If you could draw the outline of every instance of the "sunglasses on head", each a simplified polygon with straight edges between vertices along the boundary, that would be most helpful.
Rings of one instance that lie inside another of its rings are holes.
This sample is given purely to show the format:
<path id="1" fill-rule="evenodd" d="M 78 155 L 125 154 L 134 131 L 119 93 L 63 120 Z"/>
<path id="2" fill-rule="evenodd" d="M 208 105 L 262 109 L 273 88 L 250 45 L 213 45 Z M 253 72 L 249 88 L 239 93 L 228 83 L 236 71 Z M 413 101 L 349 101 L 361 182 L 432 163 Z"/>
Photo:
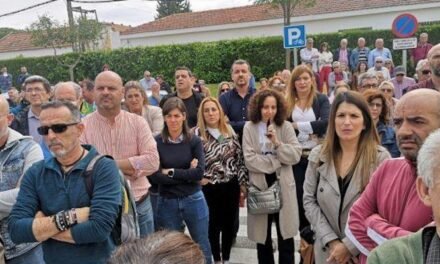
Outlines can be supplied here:
<path id="1" fill-rule="evenodd" d="M 55 133 L 62 133 L 66 131 L 69 126 L 75 125 L 79 123 L 80 122 L 73 122 L 75 123 L 59 124 L 54 124 L 50 126 L 41 126 L 37 128 L 37 130 L 39 134 L 44 136 L 48 135 L 50 129 Z"/>
<path id="2" fill-rule="evenodd" d="M 423 69 L 422 74 L 425 75 L 431 74 L 431 71 L 429 70 L 424 70 Z"/>

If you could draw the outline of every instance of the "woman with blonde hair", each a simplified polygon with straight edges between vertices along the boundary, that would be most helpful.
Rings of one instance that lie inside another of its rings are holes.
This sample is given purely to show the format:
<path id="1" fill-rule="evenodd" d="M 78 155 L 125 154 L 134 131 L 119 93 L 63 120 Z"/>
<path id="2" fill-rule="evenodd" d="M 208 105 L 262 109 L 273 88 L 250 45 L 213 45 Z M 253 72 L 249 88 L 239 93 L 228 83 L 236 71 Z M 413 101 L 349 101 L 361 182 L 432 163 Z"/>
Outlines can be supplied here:
<path id="1" fill-rule="evenodd" d="M 349 211 L 353 203 L 357 200 L 367 184 L 373 171 L 379 166 L 382 161 L 391 157 L 386 149 L 380 146 L 374 123 L 365 99 L 357 92 L 349 91 L 336 96 L 331 110 L 327 132 L 324 143 L 314 148 L 310 154 L 304 187 L 304 205 L 305 211 L 315 233 L 314 253 L 316 263 L 357 263 L 356 257 L 359 253 L 356 247 L 345 235 L 345 229 Z"/>
<path id="2" fill-rule="evenodd" d="M 388 108 L 387 119 L 387 125 L 391 126 L 392 128 L 394 125 L 393 120 L 395 108 L 399 100 L 398 99 L 394 97 L 395 88 L 393 83 L 389 81 L 383 81 L 379 86 L 379 90 L 384 93 L 386 100 Z"/>
<path id="3" fill-rule="evenodd" d="M 302 147 L 302 154 L 299 163 L 293 166 L 294 176 L 299 209 L 300 231 L 309 226 L 307 219 L 304 213 L 303 202 L 303 187 L 308 161 L 308 156 L 312 148 L 316 146 L 319 142 L 319 138 L 323 137 L 326 131 L 330 106 L 327 96 L 319 93 L 318 94 L 313 72 L 306 66 L 298 66 L 293 70 L 287 91 L 287 110 L 288 120 L 291 121 L 296 133 L 298 140 Z"/>
<path id="4" fill-rule="evenodd" d="M 197 126 L 193 130 L 195 135 L 198 135 L 202 140 L 205 156 L 205 169 L 203 179 L 201 180 L 202 190 L 205 196 L 209 209 L 209 239 L 215 263 L 228 263 L 235 233 L 234 224 L 238 216 L 236 213 L 239 209 L 240 185 L 245 186 L 247 175 L 247 170 L 244 164 L 242 149 L 237 135 L 229 124 L 218 100 L 212 97 L 207 97 L 201 102 L 198 113 L 198 121 Z"/>
<path id="5" fill-rule="evenodd" d="M 152 132 L 153 136 L 160 134 L 163 128 L 164 122 L 162 113 L 162 109 L 156 106 L 149 105 L 148 98 L 144 90 L 141 86 L 139 82 L 135 81 L 129 81 L 125 84 L 124 89 L 125 105 L 128 111 L 139 115 L 143 116 L 148 123 Z"/>

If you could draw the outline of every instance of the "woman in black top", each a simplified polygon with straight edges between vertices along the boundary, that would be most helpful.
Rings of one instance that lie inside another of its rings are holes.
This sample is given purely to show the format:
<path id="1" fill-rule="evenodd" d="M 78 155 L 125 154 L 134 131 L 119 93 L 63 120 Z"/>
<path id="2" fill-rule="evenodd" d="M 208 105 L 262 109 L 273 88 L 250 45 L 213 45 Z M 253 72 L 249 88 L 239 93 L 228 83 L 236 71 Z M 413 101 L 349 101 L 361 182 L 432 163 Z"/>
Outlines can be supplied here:
<path id="1" fill-rule="evenodd" d="M 165 123 L 164 128 L 161 134 L 155 137 L 160 158 L 160 170 L 149 177 L 152 182 L 159 185 L 159 197 L 157 203 L 157 223 L 160 229 L 181 230 L 182 221 L 186 224 L 193 240 L 199 244 L 206 258 L 206 263 L 212 263 L 212 259 L 210 245 L 208 238 L 208 231 L 209 213 L 206 201 L 202 192 L 199 182 L 203 178 L 205 163 L 202 143 L 199 137 L 191 135 L 186 123 L 187 111 L 183 102 L 177 97 L 172 97 L 167 100 L 163 106 L 163 112 Z"/>

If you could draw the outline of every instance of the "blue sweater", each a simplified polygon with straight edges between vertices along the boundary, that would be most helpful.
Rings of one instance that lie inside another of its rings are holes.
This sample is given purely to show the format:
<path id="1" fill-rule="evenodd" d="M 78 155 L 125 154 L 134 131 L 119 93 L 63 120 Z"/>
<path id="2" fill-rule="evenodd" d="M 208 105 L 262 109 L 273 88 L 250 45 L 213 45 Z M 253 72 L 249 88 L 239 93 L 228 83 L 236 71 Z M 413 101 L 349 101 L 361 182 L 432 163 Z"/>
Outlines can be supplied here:
<path id="1" fill-rule="evenodd" d="M 198 136 L 192 136 L 189 142 L 184 141 L 178 144 L 163 142 L 161 134 L 155 137 L 157 143 L 157 147 L 160 158 L 160 169 L 152 175 L 148 177 L 152 182 L 159 185 L 159 194 L 164 197 L 171 198 L 185 197 L 192 194 L 202 189 L 199 182 L 203 177 L 205 166 L 204 152 L 202 142 Z M 161 172 L 161 168 L 168 169 L 174 168 L 175 170 L 173 178 L 171 178 Z M 196 168 L 190 168 L 190 163 L 194 158 L 198 160 L 198 164 Z"/>
<path id="2" fill-rule="evenodd" d="M 49 264 L 54 263 L 72 264 L 81 263 L 105 263 L 115 247 L 110 234 L 118 215 L 121 198 L 121 188 L 117 166 L 113 160 L 103 159 L 96 164 L 93 176 L 94 185 L 92 201 L 90 200 L 85 187 L 85 183 L 81 174 L 86 168 L 92 157 L 98 153 L 92 146 L 84 146 L 90 149 L 89 153 L 67 174 L 64 179 L 58 163 L 54 158 L 35 163 L 24 175 L 16 202 L 10 215 L 9 232 L 14 243 L 35 242 L 36 240 L 32 231 L 32 225 L 36 212 L 40 210 L 47 216 L 53 215 L 62 210 L 90 206 L 89 221 L 74 226 L 70 229 L 75 244 L 66 243 L 51 239 L 43 241 L 43 247 L 45 262 Z"/>

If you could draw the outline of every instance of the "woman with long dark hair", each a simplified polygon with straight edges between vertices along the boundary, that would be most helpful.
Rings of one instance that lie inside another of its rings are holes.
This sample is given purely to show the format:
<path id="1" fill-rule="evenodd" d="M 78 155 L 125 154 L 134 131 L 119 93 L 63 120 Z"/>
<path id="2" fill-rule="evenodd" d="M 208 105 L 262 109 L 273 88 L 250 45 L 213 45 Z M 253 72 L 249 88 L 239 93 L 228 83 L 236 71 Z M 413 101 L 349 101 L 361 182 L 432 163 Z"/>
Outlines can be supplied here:
<path id="1" fill-rule="evenodd" d="M 373 171 L 379 166 L 382 161 L 390 157 L 386 149 L 380 146 L 378 136 L 367 103 L 360 93 L 349 91 L 336 96 L 332 106 L 326 137 L 323 144 L 314 148 L 310 154 L 304 187 L 304 205 L 305 211 L 315 233 L 315 239 L 314 250 L 316 263 L 356 263 L 355 258 L 360 253 L 357 249 L 345 235 L 345 229 L 349 211 L 353 203 L 357 200 L 367 184 Z"/>
<path id="2" fill-rule="evenodd" d="M 162 108 L 165 122 L 163 132 L 156 136 L 157 147 L 160 159 L 160 170 L 149 177 L 152 182 L 159 185 L 159 195 L 157 203 L 157 218 L 158 229 L 181 230 L 183 221 L 185 223 L 191 236 L 200 246 L 205 256 L 206 263 L 212 263 L 211 251 L 208 236 L 208 231 L 209 213 L 207 204 L 199 183 L 203 177 L 205 166 L 204 152 L 202 143 L 199 137 L 192 136 L 186 122 L 187 116 L 187 110 L 182 100 L 177 97 L 172 97 L 167 100 Z"/>
<path id="3" fill-rule="evenodd" d="M 277 229 L 279 260 L 279 264 L 289 264 L 294 263 L 294 242 L 293 238 L 296 234 L 298 229 L 298 208 L 296 196 L 295 181 L 292 174 L 291 166 L 299 161 L 301 153 L 301 147 L 295 135 L 292 125 L 285 120 L 286 110 L 284 97 L 277 91 L 267 89 L 256 93 L 250 100 L 248 109 L 249 121 L 244 125 L 243 140 L 243 148 L 245 164 L 249 171 L 249 183 L 262 191 L 275 184 L 279 184 L 281 188 L 281 194 L 282 206 L 279 212 L 271 214 L 248 214 L 248 238 L 257 243 L 258 263 L 263 264 L 272 264 L 274 261 L 271 232 L 272 223 L 275 222 Z"/>

